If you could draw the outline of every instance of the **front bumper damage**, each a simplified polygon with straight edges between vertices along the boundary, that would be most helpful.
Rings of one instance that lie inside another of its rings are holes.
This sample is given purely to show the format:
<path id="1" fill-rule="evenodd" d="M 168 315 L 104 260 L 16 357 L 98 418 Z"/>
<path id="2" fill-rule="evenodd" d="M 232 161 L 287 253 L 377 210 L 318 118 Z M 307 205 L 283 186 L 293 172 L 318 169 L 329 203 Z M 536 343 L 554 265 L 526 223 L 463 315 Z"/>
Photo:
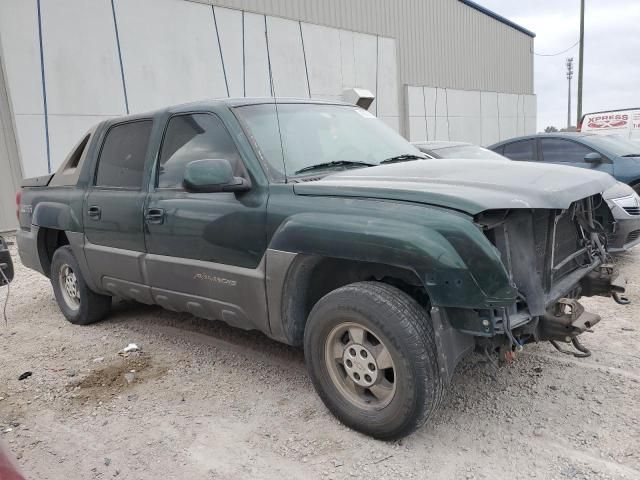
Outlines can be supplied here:
<path id="1" fill-rule="evenodd" d="M 555 348 L 562 353 L 579 357 L 587 357 L 591 355 L 590 351 L 579 342 L 578 336 L 592 329 L 602 319 L 599 315 L 586 311 L 583 305 L 575 298 L 561 298 L 549 307 L 544 315 L 539 318 L 534 334 L 534 341 L 550 341 Z M 617 303 L 624 304 L 631 303 L 622 295 L 625 291 L 626 280 L 620 276 L 617 268 L 611 264 L 602 264 L 581 279 L 579 293 L 583 296 L 597 296 L 612 297 Z M 575 350 L 567 350 L 558 343 L 571 344 Z"/>
<path id="2" fill-rule="evenodd" d="M 515 359 L 515 353 L 521 350 L 525 344 L 546 341 L 550 341 L 560 352 L 586 358 L 590 353 L 578 340 L 579 335 L 590 330 L 601 321 L 600 316 L 585 309 L 577 298 L 595 296 L 611 297 L 617 302 L 623 304 L 630 302 L 624 296 L 626 281 L 619 273 L 615 266 L 607 263 L 599 265 L 586 274 L 562 296 L 549 299 L 543 312 L 538 315 L 533 315 L 526 302 L 515 303 L 512 307 L 491 310 L 445 309 L 448 322 L 459 332 L 473 335 L 476 350 L 483 353 L 500 352 L 501 357 L 509 361 Z M 464 350 L 459 343 L 452 351 L 457 354 Z M 563 349 L 562 345 L 573 346 L 571 350 Z M 448 357 L 449 363 L 454 360 Z"/>
<path id="3" fill-rule="evenodd" d="M 591 355 L 590 351 L 580 343 L 577 337 L 586 331 L 591 331 L 591 328 L 598 323 L 601 319 L 599 315 L 585 311 L 583 306 L 575 299 L 562 298 L 554 306 L 553 311 L 547 313 L 541 320 L 539 326 L 539 340 L 549 340 L 552 345 L 561 353 L 583 358 Z M 573 345 L 575 350 L 568 350 L 558 345 L 560 341 Z"/>
<path id="4" fill-rule="evenodd" d="M 560 298 L 555 304 L 551 305 L 540 319 L 536 333 L 536 341 L 552 340 L 569 342 L 574 338 L 595 326 L 601 319 L 599 315 L 586 311 L 581 303 L 576 298 Z M 625 291 L 626 281 L 620 276 L 616 266 L 609 264 L 603 264 L 586 275 L 580 282 L 580 293 L 584 296 L 597 296 L 612 297 L 620 302 L 624 297 L 619 296 Z"/>
<path id="5" fill-rule="evenodd" d="M 576 299 L 562 298 L 541 318 L 538 324 L 537 337 L 537 341 L 562 341 L 569 342 L 574 338 L 595 326 L 601 319 L 600 315 L 585 311 L 584 307 Z"/>
<path id="6" fill-rule="evenodd" d="M 587 356 L 591 353 L 578 341 L 579 335 L 592 329 L 600 320 L 600 316 L 587 311 L 578 300 L 582 297 L 597 296 L 612 297 L 618 304 L 630 303 L 624 296 L 626 282 L 614 265 L 610 263 L 604 240 L 605 231 L 596 217 L 596 205 L 606 205 L 596 197 L 574 202 L 569 209 L 560 211 L 540 210 L 525 210 L 489 212 L 478 217 L 477 221 L 500 256 L 516 294 L 509 305 L 488 304 L 476 309 L 447 307 L 437 314 L 432 311 L 436 326 L 441 325 L 439 343 L 447 352 L 441 359 L 446 373 L 450 372 L 461 354 L 467 351 L 468 345 L 457 335 L 450 334 L 447 325 L 458 334 L 473 338 L 476 351 L 484 352 L 492 363 L 492 354 L 496 353 L 509 362 L 528 343 L 549 341 L 560 351 L 577 356 Z M 573 351 L 565 351 L 560 344 L 574 345 Z"/>

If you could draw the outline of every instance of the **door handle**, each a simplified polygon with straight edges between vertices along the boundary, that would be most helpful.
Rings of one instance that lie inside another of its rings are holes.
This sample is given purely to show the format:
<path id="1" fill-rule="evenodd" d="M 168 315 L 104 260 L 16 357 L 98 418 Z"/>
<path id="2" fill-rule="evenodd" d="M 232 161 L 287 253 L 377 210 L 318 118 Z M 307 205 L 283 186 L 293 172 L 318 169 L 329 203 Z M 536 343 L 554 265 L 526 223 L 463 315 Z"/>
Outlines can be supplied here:
<path id="1" fill-rule="evenodd" d="M 161 208 L 151 208 L 146 211 L 145 218 L 146 222 L 150 224 L 162 224 L 164 220 L 165 211 Z"/>
<path id="2" fill-rule="evenodd" d="M 96 220 L 99 220 L 101 216 L 101 207 L 97 206 L 90 206 L 87 212 L 89 217 Z"/>

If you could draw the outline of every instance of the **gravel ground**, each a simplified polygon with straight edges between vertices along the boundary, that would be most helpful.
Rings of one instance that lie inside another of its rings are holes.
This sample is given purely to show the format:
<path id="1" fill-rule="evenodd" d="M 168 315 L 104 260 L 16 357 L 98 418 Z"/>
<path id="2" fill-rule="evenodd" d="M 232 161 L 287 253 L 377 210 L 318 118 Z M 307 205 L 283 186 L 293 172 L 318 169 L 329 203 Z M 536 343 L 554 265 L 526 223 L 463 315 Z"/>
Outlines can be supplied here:
<path id="1" fill-rule="evenodd" d="M 147 306 L 118 302 L 108 320 L 88 327 L 72 326 L 58 311 L 48 279 L 23 267 L 11 246 L 17 273 L 8 307 L 8 324 L 0 326 L 0 440 L 16 459 L 26 478 L 51 479 L 121 478 L 126 479 L 247 479 L 383 478 L 488 479 L 517 478 L 564 479 L 640 479 L 640 326 L 637 322 L 640 303 L 620 307 L 609 299 L 584 299 L 584 305 L 604 318 L 592 334 L 584 334 L 582 342 L 594 352 L 590 359 L 577 359 L 559 354 L 548 344 L 528 346 L 515 362 L 494 373 L 481 357 L 471 357 L 460 366 L 440 411 L 428 425 L 406 439 L 389 443 L 374 440 L 345 428 L 330 415 L 316 395 L 307 376 L 301 351 L 276 343 L 257 333 L 244 331 Z M 640 251 L 617 259 L 629 282 L 629 296 L 638 298 Z M 117 353 L 130 342 L 136 342 L 143 352 L 124 358 Z M 20 373 L 31 371 L 33 376 L 19 382 Z"/>

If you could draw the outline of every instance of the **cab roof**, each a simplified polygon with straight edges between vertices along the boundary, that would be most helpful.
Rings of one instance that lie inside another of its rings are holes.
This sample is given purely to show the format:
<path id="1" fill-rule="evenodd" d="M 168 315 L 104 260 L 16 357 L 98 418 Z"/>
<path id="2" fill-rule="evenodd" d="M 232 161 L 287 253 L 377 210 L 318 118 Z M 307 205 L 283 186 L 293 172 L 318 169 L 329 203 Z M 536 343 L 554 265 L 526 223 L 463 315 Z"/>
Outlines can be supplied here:
<path id="1" fill-rule="evenodd" d="M 198 110 L 217 109 L 221 107 L 231 108 L 250 105 L 265 104 L 289 104 L 293 103 L 300 104 L 315 104 L 334 105 L 355 106 L 346 102 L 327 100 L 306 98 L 288 97 L 241 97 L 239 98 L 230 98 L 208 99 L 173 105 L 150 111 L 117 117 L 110 120 L 115 120 L 149 118 L 165 113 L 171 113 Z"/>

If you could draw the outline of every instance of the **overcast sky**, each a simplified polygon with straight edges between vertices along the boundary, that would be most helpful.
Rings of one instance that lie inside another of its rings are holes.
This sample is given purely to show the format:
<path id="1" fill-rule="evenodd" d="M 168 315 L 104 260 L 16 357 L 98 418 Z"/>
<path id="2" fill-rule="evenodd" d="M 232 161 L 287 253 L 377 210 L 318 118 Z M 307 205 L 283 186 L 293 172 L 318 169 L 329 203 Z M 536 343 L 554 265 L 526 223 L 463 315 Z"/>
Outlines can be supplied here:
<path id="1" fill-rule="evenodd" d="M 586 0 L 585 17 L 585 50 L 583 92 L 583 112 L 635 107 L 640 107 L 640 0 Z M 534 32 L 534 52 L 544 54 L 557 53 L 574 44 L 579 38 L 579 0 L 475 0 L 480 4 Z M 552 57 L 535 56 L 535 93 L 537 97 L 537 119 L 538 131 L 548 126 L 565 127 L 567 119 L 567 100 L 566 57 L 574 57 L 574 77 L 572 81 L 572 125 L 576 122 L 576 107 L 578 56 L 578 45 L 565 53 Z"/>

